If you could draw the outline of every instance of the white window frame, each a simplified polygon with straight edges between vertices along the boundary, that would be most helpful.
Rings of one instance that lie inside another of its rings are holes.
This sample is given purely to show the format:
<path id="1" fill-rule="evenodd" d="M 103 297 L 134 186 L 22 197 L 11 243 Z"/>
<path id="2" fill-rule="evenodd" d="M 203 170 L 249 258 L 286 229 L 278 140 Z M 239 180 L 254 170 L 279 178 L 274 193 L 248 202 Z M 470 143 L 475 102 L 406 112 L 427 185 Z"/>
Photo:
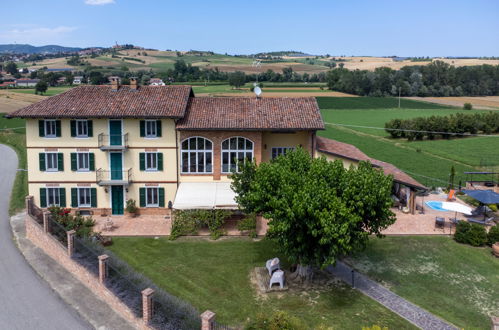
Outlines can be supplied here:
<path id="1" fill-rule="evenodd" d="M 47 187 L 46 190 L 46 204 L 48 207 L 53 206 L 60 206 L 60 188 L 58 187 Z M 50 203 L 51 196 L 54 200 L 54 203 Z"/>
<path id="2" fill-rule="evenodd" d="M 236 158 L 239 153 L 244 153 L 244 159 L 246 160 L 253 161 L 254 157 L 254 142 L 251 140 L 243 136 L 234 136 L 223 140 L 221 143 L 221 156 L 220 160 L 221 164 L 221 173 L 226 174 L 234 173 L 231 169 L 234 165 L 235 169 L 235 172 L 239 172 L 238 163 L 232 164 L 233 160 L 229 157 L 231 153 L 236 153 Z M 239 139 L 244 139 L 245 141 L 244 145 L 245 145 L 244 149 L 239 149 L 238 145 L 238 141 L 236 139 L 236 148 L 232 149 L 230 145 L 230 140 L 234 138 Z M 228 154 L 228 171 L 224 171 L 224 154 Z M 251 142 L 251 149 L 246 149 L 246 141 Z M 224 148 L 223 145 L 225 141 L 229 141 L 228 144 L 228 148 Z M 251 159 L 249 159 L 246 156 L 247 153 L 251 153 Z"/>
<path id="3" fill-rule="evenodd" d="M 146 191 L 145 190 L 146 207 L 159 207 L 159 187 L 145 187 Z M 153 201 L 150 201 L 149 198 L 149 191 L 155 191 L 155 197 L 154 194 L 152 195 Z M 154 203 L 154 196 L 156 199 L 156 203 Z"/>
<path id="4" fill-rule="evenodd" d="M 47 138 L 56 138 L 57 136 L 57 124 L 56 120 L 52 119 L 46 119 L 48 120 L 44 120 L 44 137 Z M 49 127 L 51 128 L 51 132 L 53 128 L 53 133 L 49 134 L 48 135 Z"/>
<path id="5" fill-rule="evenodd" d="M 78 187 L 77 190 L 78 207 L 91 207 L 92 203 L 91 196 L 91 188 L 89 187 Z M 82 195 L 86 195 L 84 196 L 83 196 L 86 200 L 88 197 L 88 204 L 86 203 L 84 204 L 80 203 Z"/>
<path id="6" fill-rule="evenodd" d="M 59 171 L 58 164 L 58 153 L 56 152 L 46 152 L 45 155 L 45 171 L 50 172 L 55 172 Z M 56 167 L 49 167 L 49 157 L 53 157 L 53 165 Z M 55 158 L 55 162 L 54 160 Z"/>
<path id="7" fill-rule="evenodd" d="M 181 141 L 180 168 L 182 174 L 213 174 L 213 142 L 205 137 L 199 136 L 192 136 Z M 204 145 L 206 148 L 206 141 L 211 142 L 211 149 L 197 149 L 197 139 L 204 139 Z M 198 158 L 200 154 L 203 154 L 203 171 L 198 171 Z M 194 161 L 196 165 L 196 170 L 191 172 L 191 160 L 192 162 L 191 154 L 194 154 Z M 191 139 L 196 139 L 195 148 L 191 150 Z M 187 157 L 187 171 L 184 171 L 183 164 L 184 166 L 184 157 Z M 184 149 L 182 144 L 187 141 L 188 148 Z M 207 156 L 209 153 L 210 162 L 207 162 Z M 207 170 L 207 166 L 208 164 L 211 170 Z"/>
<path id="8" fill-rule="evenodd" d="M 76 120 L 76 137 L 79 138 L 88 138 L 88 120 Z M 84 129 L 86 132 L 86 134 L 80 134 L 79 130 L 80 126 L 80 124 L 84 125 L 85 128 Z"/>
<path id="9" fill-rule="evenodd" d="M 77 167 L 77 171 L 82 172 L 86 172 L 90 171 L 90 153 L 88 152 L 78 152 L 76 153 Z M 81 166 L 80 161 L 80 155 L 86 155 L 87 168 Z"/>
<path id="10" fill-rule="evenodd" d="M 145 170 L 148 171 L 158 171 L 158 152 L 145 152 Z M 149 160 L 156 164 L 155 165 L 154 167 L 148 166 L 149 164 Z M 151 157 L 151 159 L 148 158 Z"/>
<path id="11" fill-rule="evenodd" d="M 274 159 L 281 155 L 285 155 L 288 151 L 292 151 L 296 148 L 292 147 L 272 147 L 271 150 L 271 159 Z M 274 150 L 277 153 L 275 157 L 274 156 Z"/>
<path id="12" fill-rule="evenodd" d="M 157 138 L 158 136 L 157 124 L 157 120 L 145 120 L 144 128 L 145 138 Z M 151 134 L 148 134 L 148 126 L 149 124 L 152 125 L 151 130 Z"/>

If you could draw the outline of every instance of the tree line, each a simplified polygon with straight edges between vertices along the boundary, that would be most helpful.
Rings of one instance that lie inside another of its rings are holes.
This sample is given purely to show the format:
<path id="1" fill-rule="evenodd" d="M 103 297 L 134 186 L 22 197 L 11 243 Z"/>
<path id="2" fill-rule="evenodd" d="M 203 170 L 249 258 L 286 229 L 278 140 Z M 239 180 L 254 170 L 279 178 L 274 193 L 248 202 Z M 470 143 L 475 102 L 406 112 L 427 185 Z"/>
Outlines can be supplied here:
<path id="1" fill-rule="evenodd" d="M 399 96 L 425 96 L 464 96 L 499 95 L 499 65 L 483 65 L 456 67 L 442 61 L 434 61 L 428 65 L 414 66 L 406 66 L 397 71 L 387 67 L 378 68 L 373 71 L 363 70 L 349 70 L 342 68 L 337 68 L 328 72 L 327 81 L 329 89 L 364 96 Z"/>
<path id="2" fill-rule="evenodd" d="M 499 133 L 499 112 L 492 112 L 470 113 L 458 113 L 444 116 L 419 117 L 411 119 L 393 119 L 385 123 L 385 128 L 392 138 L 406 138 L 410 141 L 415 140 L 422 140 L 425 138 L 432 140 L 442 138 L 448 139 L 452 137 L 461 137 L 466 136 L 458 134 L 480 134 L 478 133 L 488 134 Z M 459 133 L 457 134 L 449 134 L 451 133 Z"/>

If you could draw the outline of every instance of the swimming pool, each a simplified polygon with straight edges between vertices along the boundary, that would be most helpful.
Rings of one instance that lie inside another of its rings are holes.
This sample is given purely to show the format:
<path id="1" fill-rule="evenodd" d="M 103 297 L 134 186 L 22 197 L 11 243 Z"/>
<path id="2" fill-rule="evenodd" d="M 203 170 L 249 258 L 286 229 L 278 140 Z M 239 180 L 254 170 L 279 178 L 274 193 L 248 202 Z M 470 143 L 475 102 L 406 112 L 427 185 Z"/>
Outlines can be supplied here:
<path id="1" fill-rule="evenodd" d="M 443 211 L 449 211 L 445 209 L 443 208 L 442 207 L 442 202 L 438 201 L 426 201 L 425 204 L 429 207 L 434 210 Z"/>

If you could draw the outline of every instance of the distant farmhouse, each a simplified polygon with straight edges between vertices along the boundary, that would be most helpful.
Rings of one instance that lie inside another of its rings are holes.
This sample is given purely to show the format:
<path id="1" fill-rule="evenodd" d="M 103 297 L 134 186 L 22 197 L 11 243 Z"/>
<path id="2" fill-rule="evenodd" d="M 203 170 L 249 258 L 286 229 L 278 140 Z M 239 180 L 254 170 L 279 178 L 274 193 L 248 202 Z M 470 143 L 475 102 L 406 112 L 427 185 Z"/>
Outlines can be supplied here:
<path id="1" fill-rule="evenodd" d="M 155 78 L 151 78 L 149 84 L 149 85 L 154 86 L 165 86 L 165 83 L 161 80 L 163 79 Z"/>
<path id="2" fill-rule="evenodd" d="M 73 84 L 75 85 L 79 85 L 83 83 L 83 78 L 84 80 L 83 76 L 75 76 L 73 80 Z"/>
<path id="3" fill-rule="evenodd" d="M 32 79 L 22 78 L 20 79 L 16 79 L 15 82 L 15 86 L 18 87 L 33 87 L 41 80 L 39 79 Z"/>

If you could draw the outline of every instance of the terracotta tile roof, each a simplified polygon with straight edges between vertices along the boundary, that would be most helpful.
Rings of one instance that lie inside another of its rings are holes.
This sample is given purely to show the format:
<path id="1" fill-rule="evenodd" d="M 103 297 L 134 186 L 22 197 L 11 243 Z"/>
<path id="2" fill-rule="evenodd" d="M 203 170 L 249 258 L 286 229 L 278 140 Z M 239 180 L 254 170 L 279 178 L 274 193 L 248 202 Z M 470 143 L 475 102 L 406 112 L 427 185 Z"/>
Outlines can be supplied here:
<path id="1" fill-rule="evenodd" d="M 419 189 L 425 189 L 427 188 L 393 165 L 392 164 L 377 160 L 373 158 L 369 157 L 356 147 L 352 145 L 323 137 L 317 137 L 316 142 L 316 149 L 320 152 L 328 154 L 336 155 L 340 157 L 347 158 L 356 161 L 370 161 L 373 166 L 381 168 L 385 174 L 393 176 L 394 181 Z"/>
<path id="2" fill-rule="evenodd" d="M 324 126 L 316 99 L 311 97 L 295 98 L 271 98 L 229 97 L 225 98 L 209 97 L 196 97 L 189 100 L 186 116 L 177 123 L 177 129 L 182 130 L 323 130 Z"/>
<path id="3" fill-rule="evenodd" d="M 6 117 L 44 118 L 141 118 L 145 117 L 160 118 L 180 118 L 184 116 L 189 97 L 193 94 L 190 86 L 140 86 L 136 91 L 127 86 L 121 86 L 116 92 L 108 85 L 101 86 L 79 86 L 62 93 L 8 114 Z"/>

